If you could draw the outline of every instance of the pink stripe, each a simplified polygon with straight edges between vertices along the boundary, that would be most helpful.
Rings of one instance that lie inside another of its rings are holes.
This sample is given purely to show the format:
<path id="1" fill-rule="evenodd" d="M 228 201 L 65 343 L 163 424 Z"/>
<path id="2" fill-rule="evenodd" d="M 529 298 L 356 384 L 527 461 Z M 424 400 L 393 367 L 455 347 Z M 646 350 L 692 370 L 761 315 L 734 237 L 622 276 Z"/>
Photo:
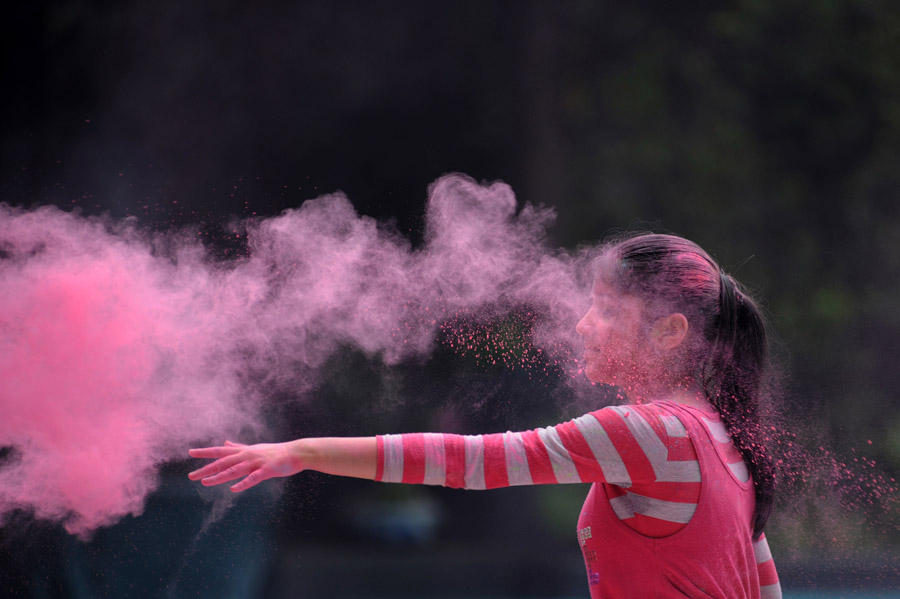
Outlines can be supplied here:
<path id="1" fill-rule="evenodd" d="M 765 586 L 775 584 L 779 582 L 776 567 L 773 559 L 772 559 L 757 565 L 758 569 L 760 584 L 761 586 Z"/>
<path id="2" fill-rule="evenodd" d="M 466 467 L 465 456 L 465 442 L 461 435 L 444 435 L 444 441 L 446 465 L 446 477 L 445 486 L 453 488 L 465 488 L 465 483 L 464 476 Z"/>
<path id="3" fill-rule="evenodd" d="M 401 482 L 408 484 L 422 484 L 424 480 L 425 468 L 424 434 L 419 433 L 412 433 L 403 436 L 403 473 Z"/>
<path id="4" fill-rule="evenodd" d="M 484 452 L 484 466 L 485 485 L 487 489 L 505 487 L 509 486 L 508 475 L 506 469 L 506 460 L 502 434 L 492 434 L 483 436 Z"/>
<path id="5" fill-rule="evenodd" d="M 669 437 L 667 445 L 668 447 L 668 461 L 697 461 L 697 456 L 694 447 L 689 437 Z"/>
<path id="6" fill-rule="evenodd" d="M 384 443 L 382 435 L 377 435 L 376 438 L 377 455 L 376 460 L 376 472 L 375 481 L 382 481 L 384 472 Z"/>
<path id="7" fill-rule="evenodd" d="M 641 495 L 666 501 L 670 501 L 682 503 L 692 503 L 697 504 L 699 499 L 702 483 L 684 482 L 660 482 L 649 485 L 640 485 L 640 492 Z"/>

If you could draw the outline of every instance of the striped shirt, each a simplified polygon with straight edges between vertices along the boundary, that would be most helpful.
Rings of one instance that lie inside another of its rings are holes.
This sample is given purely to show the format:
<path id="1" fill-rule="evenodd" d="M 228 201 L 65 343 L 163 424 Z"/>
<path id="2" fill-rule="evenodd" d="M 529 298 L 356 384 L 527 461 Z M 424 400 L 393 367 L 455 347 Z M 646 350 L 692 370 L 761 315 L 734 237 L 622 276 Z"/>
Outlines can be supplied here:
<path id="1" fill-rule="evenodd" d="M 376 480 L 479 490 L 521 485 L 569 483 L 601 483 L 612 508 L 619 519 L 638 533 L 650 537 L 666 537 L 682 529 L 691 519 L 697 507 L 702 481 L 696 451 L 683 423 L 671 413 L 652 403 L 608 407 L 556 426 L 521 432 L 471 436 L 431 433 L 385 435 L 377 437 L 378 455 Z M 728 466 L 739 480 L 746 482 L 751 477 L 740 453 L 734 446 L 718 414 L 703 412 L 702 422 L 719 445 Z M 763 599 L 773 599 L 781 596 L 776 570 L 766 541 L 764 536 L 754 546 Z"/>

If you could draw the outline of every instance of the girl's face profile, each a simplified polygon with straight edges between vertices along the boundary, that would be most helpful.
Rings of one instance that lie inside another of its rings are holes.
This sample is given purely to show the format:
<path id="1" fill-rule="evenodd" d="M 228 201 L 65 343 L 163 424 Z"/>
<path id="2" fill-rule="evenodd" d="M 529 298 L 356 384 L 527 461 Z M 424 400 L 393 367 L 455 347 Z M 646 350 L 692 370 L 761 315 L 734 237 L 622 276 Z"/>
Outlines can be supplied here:
<path id="1" fill-rule="evenodd" d="M 586 376 L 593 382 L 629 387 L 629 383 L 640 371 L 640 355 L 644 346 L 641 333 L 643 302 L 635 296 L 620 294 L 598 278 L 592 289 L 592 305 L 576 326 L 576 331 L 584 340 L 584 368 Z"/>

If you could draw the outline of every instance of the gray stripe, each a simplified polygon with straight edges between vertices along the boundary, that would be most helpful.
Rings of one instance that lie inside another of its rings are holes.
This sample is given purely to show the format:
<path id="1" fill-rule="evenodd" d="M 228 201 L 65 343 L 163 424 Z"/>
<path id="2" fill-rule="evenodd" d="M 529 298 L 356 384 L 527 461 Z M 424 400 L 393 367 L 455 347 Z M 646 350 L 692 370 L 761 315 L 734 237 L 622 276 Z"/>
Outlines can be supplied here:
<path id="1" fill-rule="evenodd" d="M 663 476 L 658 479 L 659 482 L 701 483 L 701 473 L 698 461 L 668 461 Z"/>
<path id="2" fill-rule="evenodd" d="M 631 493 L 627 494 L 630 499 L 632 507 L 635 513 L 671 522 L 686 524 L 688 523 L 696 510 L 697 504 L 691 503 L 671 502 Z"/>
<path id="3" fill-rule="evenodd" d="M 464 436 L 465 448 L 465 461 L 464 488 L 472 490 L 485 490 L 484 458 L 484 451 L 483 440 L 481 436 Z"/>
<path id="4" fill-rule="evenodd" d="M 782 591 L 779 582 L 771 585 L 760 585 L 760 595 L 761 599 L 782 599 Z"/>
<path id="5" fill-rule="evenodd" d="M 552 427 L 537 429 L 537 434 L 547 451 L 556 480 L 560 483 L 578 483 L 582 482 L 579 476 L 574 463 L 569 453 L 564 446 L 556 429 Z"/>
<path id="6" fill-rule="evenodd" d="M 423 483 L 429 485 L 445 485 L 446 479 L 446 465 L 443 438 L 443 434 L 431 433 L 424 433 L 424 440 L 425 466 L 425 473 Z"/>
<path id="7" fill-rule="evenodd" d="M 744 462 L 742 461 L 728 464 L 728 466 L 737 478 L 742 482 L 747 482 L 750 478 L 750 474 L 748 468 Z"/>
<path id="8" fill-rule="evenodd" d="M 682 422 L 674 415 L 660 415 L 660 418 L 664 425 L 668 436 L 676 438 L 683 438 L 688 436 L 686 429 Z"/>
<path id="9" fill-rule="evenodd" d="M 622 406 L 614 406 L 610 408 L 621 416 L 653 467 L 657 480 L 664 474 L 668 453 L 668 449 L 645 418 L 638 411 Z"/>
<path id="10" fill-rule="evenodd" d="M 590 448 L 603 473 L 606 482 L 624 487 L 631 487 L 631 482 L 630 476 L 624 463 L 599 421 L 593 416 L 588 414 L 573 421 Z"/>
<path id="11" fill-rule="evenodd" d="M 771 551 L 766 539 L 763 537 L 757 542 L 753 544 L 753 547 L 757 565 L 766 562 L 772 559 Z"/>
<path id="12" fill-rule="evenodd" d="M 529 468 L 522 438 L 520 433 L 515 433 L 507 432 L 503 436 L 507 473 L 510 486 L 527 485 L 533 484 Z"/>
<path id="13" fill-rule="evenodd" d="M 401 482 L 403 475 L 403 452 L 402 435 L 383 435 L 384 461 L 384 470 L 382 480 L 384 482 Z"/>
<path id="14" fill-rule="evenodd" d="M 731 441 L 726 428 L 723 423 L 716 421 L 710 420 L 706 418 L 701 418 L 716 441 L 722 443 L 730 443 Z"/>
<path id="15" fill-rule="evenodd" d="M 621 496 L 609 500 L 610 505 L 617 516 L 621 520 L 623 520 L 634 517 L 634 512 L 628 496 Z"/>

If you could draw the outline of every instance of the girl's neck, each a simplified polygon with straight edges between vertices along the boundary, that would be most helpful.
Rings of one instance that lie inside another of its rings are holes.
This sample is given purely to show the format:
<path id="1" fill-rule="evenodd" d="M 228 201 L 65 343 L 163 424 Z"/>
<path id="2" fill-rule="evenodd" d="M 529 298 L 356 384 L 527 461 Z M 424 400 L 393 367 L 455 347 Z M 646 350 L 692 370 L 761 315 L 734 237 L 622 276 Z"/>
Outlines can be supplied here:
<path id="1" fill-rule="evenodd" d="M 667 399 L 676 403 L 697 408 L 703 411 L 713 413 L 717 412 L 716 408 L 712 405 L 702 392 L 698 391 L 694 393 L 690 393 L 686 391 L 681 393 L 677 393 L 670 396 Z"/>
<path id="2" fill-rule="evenodd" d="M 693 380 L 687 380 L 668 385 L 644 386 L 627 390 L 634 403 L 646 403 L 659 400 L 664 400 L 700 409 L 709 412 L 716 412 L 715 408 L 706 397 L 699 384 Z"/>

